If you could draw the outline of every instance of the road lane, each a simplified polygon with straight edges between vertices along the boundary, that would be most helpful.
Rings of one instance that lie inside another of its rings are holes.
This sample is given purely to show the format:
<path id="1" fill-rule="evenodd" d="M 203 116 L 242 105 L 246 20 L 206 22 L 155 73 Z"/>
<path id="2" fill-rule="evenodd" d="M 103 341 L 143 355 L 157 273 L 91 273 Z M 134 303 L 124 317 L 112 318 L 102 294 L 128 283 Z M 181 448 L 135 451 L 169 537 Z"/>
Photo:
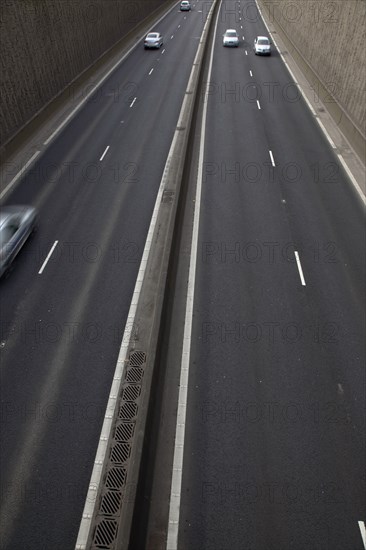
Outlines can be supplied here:
<path id="1" fill-rule="evenodd" d="M 224 50 L 220 38 L 225 29 L 237 27 L 236 4 L 229 1 L 219 19 L 208 108 L 191 355 L 178 548 L 319 549 L 363 548 L 357 521 L 365 515 L 364 400 L 364 251 L 365 239 L 363 214 L 360 203 L 342 170 L 335 169 L 336 157 L 302 100 L 293 101 L 281 93 L 275 100 L 264 94 L 259 98 L 249 94 L 254 78 L 261 90 L 268 91 L 269 83 L 288 90 L 289 76 L 276 52 L 269 58 L 254 58 L 249 41 L 257 34 L 264 34 L 262 22 L 244 23 L 245 43 L 237 50 Z M 295 251 L 299 252 L 306 287 L 299 276 Z M 314 175 L 314 166 L 319 168 L 321 176 Z"/>

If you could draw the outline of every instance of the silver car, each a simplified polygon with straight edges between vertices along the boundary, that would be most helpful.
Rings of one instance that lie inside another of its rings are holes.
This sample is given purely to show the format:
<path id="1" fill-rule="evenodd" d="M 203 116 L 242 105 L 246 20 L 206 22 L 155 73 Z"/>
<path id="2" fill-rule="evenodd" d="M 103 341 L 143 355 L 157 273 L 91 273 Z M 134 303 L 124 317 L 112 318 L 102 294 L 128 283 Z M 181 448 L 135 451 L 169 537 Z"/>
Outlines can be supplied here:
<path id="1" fill-rule="evenodd" d="M 36 229 L 37 219 L 36 209 L 29 206 L 16 205 L 18 206 L 8 206 L 0 207 L 0 278 L 7 271 L 16 256 L 32 232 Z"/>
<path id="2" fill-rule="evenodd" d="M 152 48 L 159 48 L 162 46 L 163 42 L 163 38 L 161 34 L 157 32 L 152 32 L 148 33 L 144 41 L 144 47 L 145 49 Z"/>
<path id="3" fill-rule="evenodd" d="M 187 0 L 182 0 L 180 4 L 180 11 L 190 11 L 191 9 L 191 5 L 189 1 Z"/>
<path id="4" fill-rule="evenodd" d="M 238 47 L 239 45 L 239 37 L 237 31 L 234 29 L 227 29 L 224 34 L 223 37 L 223 46 Z"/>
<path id="5" fill-rule="evenodd" d="M 270 55 L 271 53 L 271 43 L 268 37 L 264 36 L 257 36 L 254 41 L 254 43 L 253 48 L 256 55 Z"/>

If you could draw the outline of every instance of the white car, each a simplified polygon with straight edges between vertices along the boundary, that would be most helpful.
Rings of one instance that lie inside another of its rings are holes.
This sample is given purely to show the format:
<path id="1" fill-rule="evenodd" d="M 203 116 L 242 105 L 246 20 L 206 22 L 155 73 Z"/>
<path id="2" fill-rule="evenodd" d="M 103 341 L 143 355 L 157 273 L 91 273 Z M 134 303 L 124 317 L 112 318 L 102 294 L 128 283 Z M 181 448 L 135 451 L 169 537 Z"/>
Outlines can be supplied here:
<path id="1" fill-rule="evenodd" d="M 187 0 L 182 0 L 180 4 L 180 11 L 190 11 L 191 9 L 191 5 L 189 1 Z"/>
<path id="2" fill-rule="evenodd" d="M 268 37 L 264 36 L 257 36 L 254 41 L 254 43 L 253 48 L 256 55 L 270 55 L 271 53 L 271 43 Z"/>
<path id="3" fill-rule="evenodd" d="M 234 29 L 227 29 L 224 34 L 223 37 L 223 46 L 238 47 L 239 45 L 239 37 L 237 31 Z"/>
<path id="4" fill-rule="evenodd" d="M 148 33 L 144 41 L 144 47 L 145 49 L 152 48 L 159 48 L 162 46 L 163 42 L 163 38 L 161 34 L 157 32 L 152 32 Z"/>

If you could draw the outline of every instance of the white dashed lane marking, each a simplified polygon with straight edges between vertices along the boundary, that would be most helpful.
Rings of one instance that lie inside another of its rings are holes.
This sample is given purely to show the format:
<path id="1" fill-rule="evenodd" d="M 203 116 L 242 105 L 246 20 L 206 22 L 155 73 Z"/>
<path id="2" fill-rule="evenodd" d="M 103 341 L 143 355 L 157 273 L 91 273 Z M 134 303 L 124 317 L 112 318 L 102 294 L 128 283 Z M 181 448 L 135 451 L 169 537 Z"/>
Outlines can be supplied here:
<path id="1" fill-rule="evenodd" d="M 102 161 L 104 158 L 110 147 L 109 145 L 108 145 L 102 155 L 99 160 Z"/>
<path id="2" fill-rule="evenodd" d="M 56 240 L 51 248 L 38 273 L 38 274 L 42 274 L 52 254 L 58 243 L 58 240 Z"/>
<path id="3" fill-rule="evenodd" d="M 294 251 L 295 256 L 298 269 L 301 281 L 302 286 L 306 286 L 306 285 L 303 273 L 302 268 L 298 251 Z"/>
<path id="4" fill-rule="evenodd" d="M 275 163 L 272 151 L 270 150 L 269 149 L 269 153 L 271 160 L 272 166 L 275 167 Z"/>
<path id="5" fill-rule="evenodd" d="M 361 535 L 363 543 L 365 550 L 366 550 L 366 532 L 365 525 L 364 521 L 358 521 L 359 528 L 361 532 Z"/>

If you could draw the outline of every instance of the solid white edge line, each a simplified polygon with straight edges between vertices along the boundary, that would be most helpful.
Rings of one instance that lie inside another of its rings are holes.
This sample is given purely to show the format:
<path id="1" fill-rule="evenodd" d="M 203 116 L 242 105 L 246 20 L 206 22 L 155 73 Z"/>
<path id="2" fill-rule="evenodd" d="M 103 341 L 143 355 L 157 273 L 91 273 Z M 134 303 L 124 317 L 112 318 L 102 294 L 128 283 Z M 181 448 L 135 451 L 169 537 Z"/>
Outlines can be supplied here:
<path id="1" fill-rule="evenodd" d="M 108 145 L 105 150 L 103 154 L 99 160 L 102 161 L 104 158 L 106 154 L 110 147 L 109 145 Z"/>
<path id="2" fill-rule="evenodd" d="M 302 268 L 298 251 L 294 251 L 295 256 L 298 269 L 301 281 L 302 286 L 306 286 L 306 285 L 303 273 Z"/>
<path id="3" fill-rule="evenodd" d="M 44 142 L 43 145 L 48 145 L 52 140 L 86 102 L 91 96 L 113 72 L 130 54 L 133 50 L 137 48 L 141 42 L 141 39 L 132 46 L 128 50 L 111 68 L 88 93 L 76 106 L 56 129 L 51 134 Z M 40 151 L 37 151 L 31 158 L 5 188 L 0 195 L 0 201 L 21 175 L 23 175 L 29 166 L 40 153 Z M 169 13 L 175 9 L 175 4 L 155 22 L 154 26 L 150 27 L 149 32 L 166 17 Z M 164 49 L 162 53 L 164 53 Z"/>
<path id="4" fill-rule="evenodd" d="M 275 167 L 275 163 L 272 151 L 270 150 L 269 149 L 269 153 L 271 161 L 273 167 Z"/>
<path id="5" fill-rule="evenodd" d="M 108 440 L 112 426 L 119 389 L 127 361 L 127 354 L 130 343 L 130 335 L 134 325 L 138 301 L 144 278 L 154 234 L 163 192 L 167 185 L 166 177 L 165 175 L 170 164 L 180 130 L 176 129 L 173 138 L 164 169 L 155 204 L 135 285 L 123 335 L 107 405 L 94 463 L 79 529 L 78 536 L 75 546 L 75 550 L 85 550 L 88 539 L 94 512 L 95 501 L 101 480 L 105 455 L 108 447 Z M 196 55 L 186 90 L 190 89 L 197 59 Z M 185 108 L 182 107 L 176 128 L 182 126 L 181 117 Z M 204 28 L 207 26 L 208 16 Z M 183 104 L 188 100 L 185 98 Z"/>
<path id="6" fill-rule="evenodd" d="M 49 143 L 60 131 L 74 115 L 84 104 L 90 97 L 103 83 L 113 72 L 130 54 L 134 49 L 138 47 L 141 42 L 141 38 L 132 46 L 128 50 L 111 68 L 98 82 L 90 91 L 71 112 L 64 120 L 47 139 L 44 143 L 44 145 L 48 145 Z M 166 17 L 169 13 L 175 9 L 175 6 L 172 6 L 167 12 L 162 15 L 148 31 L 149 32 Z"/>
<path id="7" fill-rule="evenodd" d="M 257 105 L 259 110 L 261 109 L 260 103 L 258 99 L 257 101 Z"/>
<path id="8" fill-rule="evenodd" d="M 306 96 L 302 88 L 298 83 L 293 72 L 287 63 L 281 51 L 271 33 L 260 8 L 256 0 L 257 8 L 268 31 L 274 44 L 287 68 L 288 71 L 293 79 L 295 84 L 297 85 L 302 97 L 305 101 L 308 107 L 313 115 L 316 119 L 326 138 L 330 144 L 332 148 L 336 150 L 337 148 L 333 141 L 330 137 L 322 122 L 320 120 L 315 110 Z M 337 154 L 350 179 L 361 199 L 364 204 L 366 204 L 366 197 L 355 178 L 351 172 L 348 166 L 341 155 Z"/>
<path id="9" fill-rule="evenodd" d="M 0 196 L 0 201 L 10 189 L 17 180 L 23 175 L 24 175 L 28 167 L 33 163 L 36 158 L 40 153 L 38 149 L 27 162 L 21 169 L 13 178 L 1 193 Z"/>
<path id="10" fill-rule="evenodd" d="M 52 254 L 58 243 L 58 240 L 56 240 L 50 250 L 39 271 L 38 274 L 42 274 Z"/>
<path id="11" fill-rule="evenodd" d="M 334 143 L 325 127 L 324 126 L 321 120 L 320 120 L 317 115 L 316 120 L 321 128 L 327 139 L 333 149 L 337 149 L 337 147 Z"/>
<path id="12" fill-rule="evenodd" d="M 358 521 L 359 528 L 361 533 L 361 535 L 365 550 L 366 550 L 366 534 L 365 523 L 362 521 Z"/>
<path id="13" fill-rule="evenodd" d="M 177 130 L 174 135 L 165 166 L 159 188 L 144 248 L 127 318 L 115 370 L 107 405 L 94 463 L 79 529 L 78 536 L 75 546 L 75 550 L 85 550 L 91 526 L 91 522 L 94 514 L 95 501 L 101 480 L 105 455 L 107 451 L 109 436 L 112 426 L 120 383 L 123 378 L 127 359 L 127 355 L 130 343 L 130 335 L 135 323 L 135 319 L 139 297 L 141 291 L 152 243 L 160 205 L 161 204 L 163 192 L 166 185 L 164 176 L 167 168 L 171 161 L 171 157 L 177 138 Z"/>
<path id="14" fill-rule="evenodd" d="M 196 269 L 198 249 L 198 236 L 199 232 L 201 195 L 203 174 L 203 168 L 205 133 L 205 127 L 207 115 L 208 93 L 206 102 L 204 102 L 202 116 L 202 125 L 200 139 L 200 146 L 197 181 L 192 237 L 186 307 L 180 377 L 174 453 L 169 510 L 169 517 L 166 550 L 177 550 L 178 544 L 178 539 L 183 461 L 188 386 L 191 340 Z M 208 78 L 209 82 L 211 78 L 213 55 L 216 38 L 218 19 L 217 15 L 211 51 Z M 209 20 L 209 13 L 205 27 Z"/>
<path id="15" fill-rule="evenodd" d="M 342 156 L 341 154 L 337 154 L 337 156 L 348 176 L 353 184 L 363 203 L 366 204 L 366 197 L 363 192 L 355 178 L 349 168 Z"/>

